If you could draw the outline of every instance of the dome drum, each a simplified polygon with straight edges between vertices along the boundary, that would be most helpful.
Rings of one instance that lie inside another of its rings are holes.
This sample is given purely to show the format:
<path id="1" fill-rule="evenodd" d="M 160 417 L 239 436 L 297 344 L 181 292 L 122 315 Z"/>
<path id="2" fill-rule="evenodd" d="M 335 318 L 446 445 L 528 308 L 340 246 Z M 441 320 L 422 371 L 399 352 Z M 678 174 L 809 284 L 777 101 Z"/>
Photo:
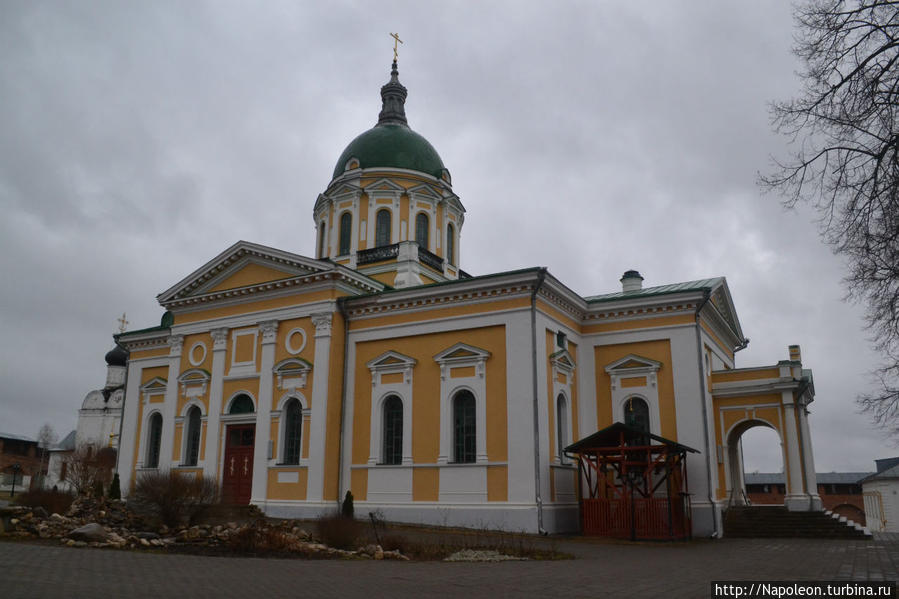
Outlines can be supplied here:
<path id="1" fill-rule="evenodd" d="M 318 197 L 313 212 L 316 229 L 316 256 L 356 269 L 392 286 L 416 285 L 459 278 L 458 261 L 459 235 L 464 219 L 464 207 L 452 191 L 450 174 L 436 150 L 426 139 L 408 126 L 404 106 L 408 90 L 399 82 L 397 64 L 393 62 L 390 81 L 381 88 L 382 108 L 376 125 L 353 139 L 338 158 L 328 189 Z M 390 248 L 388 263 L 379 258 Z"/>

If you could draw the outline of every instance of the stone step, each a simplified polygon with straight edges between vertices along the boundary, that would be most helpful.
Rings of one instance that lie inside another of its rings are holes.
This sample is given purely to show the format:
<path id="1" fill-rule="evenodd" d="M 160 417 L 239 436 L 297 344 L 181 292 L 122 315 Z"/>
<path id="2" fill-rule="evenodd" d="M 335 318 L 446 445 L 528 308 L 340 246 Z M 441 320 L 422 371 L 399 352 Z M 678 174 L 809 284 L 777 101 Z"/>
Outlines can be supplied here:
<path id="1" fill-rule="evenodd" d="M 869 539 L 873 536 L 863 527 L 837 514 L 821 512 L 791 512 L 780 506 L 731 507 L 726 513 L 724 526 L 725 536 L 761 538 L 786 538 L 791 537 L 810 538 L 855 539 Z"/>

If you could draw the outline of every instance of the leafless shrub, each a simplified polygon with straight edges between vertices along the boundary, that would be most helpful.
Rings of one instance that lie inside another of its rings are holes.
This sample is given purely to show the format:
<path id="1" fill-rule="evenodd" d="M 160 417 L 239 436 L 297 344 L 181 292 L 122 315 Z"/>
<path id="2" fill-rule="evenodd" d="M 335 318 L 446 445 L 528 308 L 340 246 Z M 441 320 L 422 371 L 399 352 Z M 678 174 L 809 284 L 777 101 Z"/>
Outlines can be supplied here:
<path id="1" fill-rule="evenodd" d="M 214 479 L 193 474 L 183 474 L 173 471 L 162 470 L 142 473 L 137 479 L 132 499 L 147 508 L 167 526 L 176 527 L 187 524 L 206 507 L 219 502 L 219 488 Z"/>
<path id="2" fill-rule="evenodd" d="M 79 495 L 95 495 L 97 489 L 107 488 L 112 479 L 116 460 L 116 450 L 112 448 L 99 448 L 93 445 L 85 445 L 79 448 L 66 458 L 66 472 L 65 479 Z"/>
<path id="3" fill-rule="evenodd" d="M 317 526 L 318 536 L 322 543 L 334 548 L 343 549 L 352 549 L 356 547 L 359 538 L 362 532 L 363 527 L 362 523 L 354 519 L 346 517 L 338 513 L 338 514 L 321 516 L 317 521 Z"/>

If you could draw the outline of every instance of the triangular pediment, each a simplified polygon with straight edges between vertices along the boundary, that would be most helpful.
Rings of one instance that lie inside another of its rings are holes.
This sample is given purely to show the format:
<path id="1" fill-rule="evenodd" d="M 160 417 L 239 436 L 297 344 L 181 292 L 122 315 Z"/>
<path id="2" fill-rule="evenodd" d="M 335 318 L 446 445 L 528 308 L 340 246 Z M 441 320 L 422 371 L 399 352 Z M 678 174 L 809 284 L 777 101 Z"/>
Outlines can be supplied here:
<path id="1" fill-rule="evenodd" d="M 622 364 L 617 367 L 619 369 L 636 368 L 645 367 L 646 363 L 635 360 L 630 360 Z"/>
<path id="2" fill-rule="evenodd" d="M 357 196 L 361 194 L 363 190 L 357 185 L 347 183 L 343 183 L 329 194 L 333 199 L 346 199 L 341 196 Z"/>
<path id="3" fill-rule="evenodd" d="M 434 360 L 438 362 L 449 362 L 479 360 L 484 360 L 490 356 L 490 352 L 464 343 L 458 343 L 434 356 Z"/>
<path id="4" fill-rule="evenodd" d="M 273 281 L 312 274 L 334 268 L 331 264 L 280 250 L 244 241 L 239 241 L 161 294 L 156 298 L 163 306 L 172 301 L 225 289 L 231 289 L 262 284 Z"/>
<path id="5" fill-rule="evenodd" d="M 575 367 L 575 363 L 571 354 L 566 350 L 561 350 L 552 354 L 550 357 L 552 363 L 567 370 L 573 370 Z"/>
<path id="6" fill-rule="evenodd" d="M 719 285 L 711 291 L 709 302 L 728 325 L 738 340 L 742 341 L 744 338 L 731 295 L 726 280 L 722 277 Z"/>
<path id="7" fill-rule="evenodd" d="M 165 391 L 167 384 L 167 380 L 161 377 L 155 377 L 140 386 L 140 390 L 143 392 L 161 391 Z"/>
<path id="8" fill-rule="evenodd" d="M 201 293 L 219 291 L 264 283 L 305 274 L 295 270 L 291 271 L 275 268 L 251 259 L 244 262 L 242 266 L 237 266 L 233 269 L 229 269 L 224 278 L 212 283 L 208 286 L 202 286 L 196 290 Z"/>
<path id="9" fill-rule="evenodd" d="M 411 197 L 413 195 L 423 199 L 439 200 L 443 197 L 430 186 L 425 184 L 422 184 L 411 188 L 408 191 Z"/>
<path id="10" fill-rule="evenodd" d="M 401 193 L 405 193 L 405 188 L 391 180 L 387 178 L 383 178 L 373 182 L 365 187 L 364 190 L 367 193 L 378 192 Z"/>
<path id="11" fill-rule="evenodd" d="M 636 371 L 654 372 L 660 369 L 663 363 L 633 354 L 630 354 L 605 366 L 605 371 L 610 374 L 634 373 Z"/>
<path id="12" fill-rule="evenodd" d="M 401 369 L 414 366 L 418 360 L 391 350 L 386 352 L 371 360 L 366 364 L 368 368 L 372 370 L 395 369 Z"/>

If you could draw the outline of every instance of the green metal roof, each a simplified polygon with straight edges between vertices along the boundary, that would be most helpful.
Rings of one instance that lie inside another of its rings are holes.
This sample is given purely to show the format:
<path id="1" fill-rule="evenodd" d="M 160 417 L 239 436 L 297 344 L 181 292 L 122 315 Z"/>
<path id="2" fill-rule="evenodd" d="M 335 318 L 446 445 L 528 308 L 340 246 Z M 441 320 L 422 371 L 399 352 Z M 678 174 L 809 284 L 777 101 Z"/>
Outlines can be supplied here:
<path id="1" fill-rule="evenodd" d="M 337 161 L 332 178 L 336 178 L 343 173 L 347 162 L 354 157 L 359 160 L 361 169 L 380 167 L 399 168 L 422 172 L 440 179 L 445 167 L 436 150 L 425 138 L 405 125 L 395 124 L 380 124 L 361 134 L 350 142 Z"/>
<path id="2" fill-rule="evenodd" d="M 622 291 L 586 297 L 585 300 L 590 303 L 604 302 L 628 299 L 648 297 L 661 295 L 695 291 L 711 290 L 724 281 L 724 277 L 716 277 L 711 278 L 645 288 L 638 290 L 626 292 Z"/>
<path id="3" fill-rule="evenodd" d="M 615 423 L 565 447 L 563 451 L 567 453 L 576 453 L 604 447 L 618 447 L 623 437 L 624 442 L 633 441 L 638 441 L 643 444 L 648 444 L 649 439 L 668 446 L 678 451 L 700 453 L 698 450 L 654 434 L 649 433 L 631 426 L 626 425 L 620 422 Z"/>

